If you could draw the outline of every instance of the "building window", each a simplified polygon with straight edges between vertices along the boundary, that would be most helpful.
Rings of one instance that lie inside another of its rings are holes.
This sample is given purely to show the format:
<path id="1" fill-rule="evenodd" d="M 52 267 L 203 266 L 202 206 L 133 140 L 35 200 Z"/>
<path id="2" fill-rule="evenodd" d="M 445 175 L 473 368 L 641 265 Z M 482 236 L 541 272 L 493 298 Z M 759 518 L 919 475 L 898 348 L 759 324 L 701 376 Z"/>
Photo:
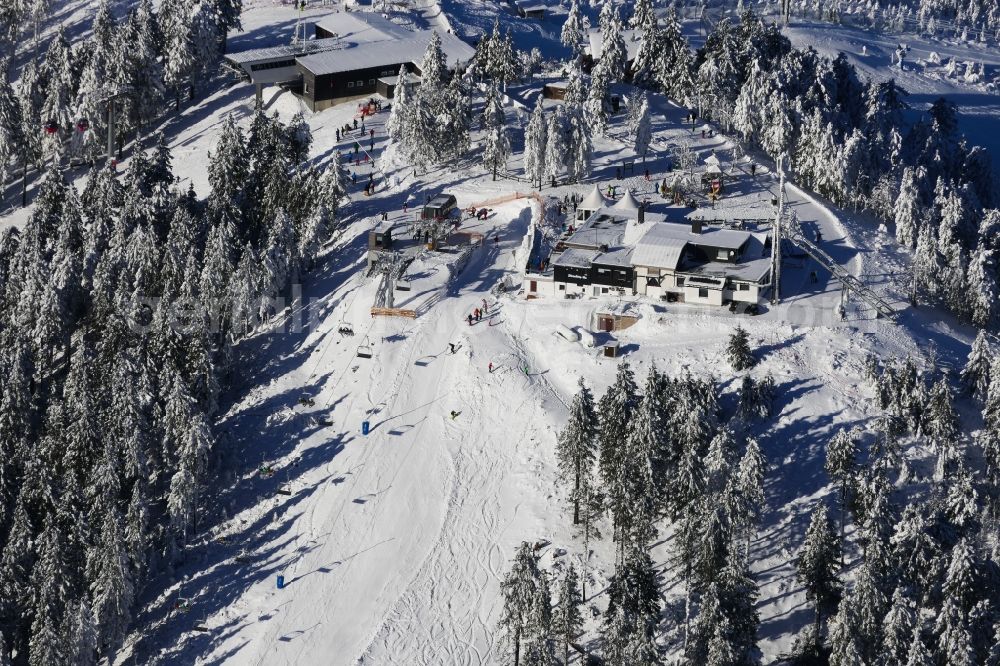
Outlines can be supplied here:
<path id="1" fill-rule="evenodd" d="M 607 294 L 608 292 L 608 288 L 604 287 L 601 288 L 601 293 L 603 294 Z"/>
<path id="2" fill-rule="evenodd" d="M 565 291 L 566 287 L 566 285 L 564 284 L 560 284 L 559 283 L 558 288 L 561 291 Z"/>
<path id="3" fill-rule="evenodd" d="M 352 88 L 354 87 L 354 83 L 352 81 L 348 81 L 347 84 L 347 88 Z"/>
<path id="4" fill-rule="evenodd" d="M 706 288 L 699 288 L 698 293 L 698 297 L 701 298 L 708 298 L 708 289 Z"/>
<path id="5" fill-rule="evenodd" d="M 738 290 L 741 291 L 748 291 L 750 290 L 750 286 L 751 285 L 742 283 L 738 285 Z"/>
<path id="6" fill-rule="evenodd" d="M 685 277 L 679 276 L 676 279 L 677 288 L 678 287 L 683 287 L 685 283 Z"/>
<path id="7" fill-rule="evenodd" d="M 304 87 L 303 89 L 305 94 L 309 94 L 310 90 L 309 88 L 309 84 L 306 82 L 305 84 L 304 82 Z"/>
<path id="8" fill-rule="evenodd" d="M 363 87 L 364 85 L 364 84 L 363 80 L 359 80 L 356 85 L 358 86 L 356 87 Z"/>
<path id="9" fill-rule="evenodd" d="M 717 249 L 717 259 L 725 261 L 729 259 L 729 254 L 727 250 L 723 249 Z"/>
<path id="10" fill-rule="evenodd" d="M 376 83 L 376 79 L 373 78 L 369 80 L 369 85 L 374 86 Z"/>

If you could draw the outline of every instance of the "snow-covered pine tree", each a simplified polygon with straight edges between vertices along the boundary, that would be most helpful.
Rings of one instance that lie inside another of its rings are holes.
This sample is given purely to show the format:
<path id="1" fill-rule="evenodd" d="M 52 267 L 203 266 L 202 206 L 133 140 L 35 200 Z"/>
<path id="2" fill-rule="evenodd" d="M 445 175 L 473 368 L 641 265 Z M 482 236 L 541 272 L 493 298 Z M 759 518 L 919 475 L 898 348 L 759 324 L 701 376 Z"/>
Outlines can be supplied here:
<path id="1" fill-rule="evenodd" d="M 922 428 L 929 438 L 937 453 L 937 459 L 935 474 L 938 480 L 943 479 L 951 473 L 953 467 L 956 443 L 960 433 L 960 424 L 954 406 L 950 388 L 946 379 L 942 377 L 932 387 L 929 401 L 923 416 Z"/>
<path id="2" fill-rule="evenodd" d="M 895 230 L 897 242 L 909 248 L 915 247 L 918 233 L 923 216 L 923 208 L 921 204 L 919 190 L 917 185 L 914 167 L 905 167 L 903 172 L 898 195 L 895 204 Z"/>
<path id="3" fill-rule="evenodd" d="M 979 527 L 980 504 L 978 498 L 978 493 L 974 485 L 972 473 L 963 461 L 956 465 L 952 477 L 948 483 L 943 505 L 944 515 L 956 533 L 961 534 L 973 532 Z"/>
<path id="4" fill-rule="evenodd" d="M 609 21 L 605 22 L 605 9 L 601 13 L 602 47 L 600 62 L 605 70 L 609 83 L 621 81 L 625 77 L 627 60 L 627 50 L 624 39 L 621 21 L 616 10 L 611 2 L 607 2 L 603 5 L 606 9 L 610 8 L 611 16 Z"/>
<path id="5" fill-rule="evenodd" d="M 756 418 L 766 418 L 772 415 L 774 392 L 774 379 L 769 373 L 764 379 L 759 382 L 754 381 L 750 375 L 744 375 L 739 392 L 739 406 L 737 412 L 738 417 L 748 422 Z"/>
<path id="6" fill-rule="evenodd" d="M 58 32 L 51 42 L 45 56 L 43 69 L 46 85 L 46 92 L 41 109 L 41 115 L 45 123 L 56 123 L 57 132 L 51 134 L 46 133 L 44 140 L 44 150 L 46 155 L 57 161 L 61 159 L 72 126 L 73 94 L 75 83 L 72 59 L 71 46 L 66 36 L 64 27 L 60 27 Z"/>
<path id="7" fill-rule="evenodd" d="M 840 504 L 840 538 L 842 543 L 845 535 L 846 515 L 850 501 L 850 487 L 854 480 L 858 467 L 859 450 L 854 433 L 845 428 L 838 431 L 828 443 L 826 451 L 825 471 L 830 479 L 839 484 Z"/>
<path id="8" fill-rule="evenodd" d="M 913 629 L 917 624 L 917 619 L 913 603 L 901 586 L 897 586 L 892 596 L 890 608 L 882 624 L 882 663 L 886 666 L 905 666 L 910 645 L 912 641 Z"/>
<path id="9" fill-rule="evenodd" d="M 192 30 L 193 26 L 190 17 L 190 8 L 188 0 L 167 0 L 161 4 L 158 16 L 164 44 L 163 51 L 163 73 L 165 86 L 173 93 L 176 109 L 180 111 L 182 91 L 189 90 L 194 86 L 193 75 L 198 68 L 195 59 L 195 46 Z"/>
<path id="10" fill-rule="evenodd" d="M 14 92 L 7 79 L 7 65 L 6 61 L 0 61 L 0 189 L 5 189 L 10 171 L 11 166 L 15 159 L 24 155 L 25 151 L 21 110 Z"/>
<path id="11" fill-rule="evenodd" d="M 541 189 L 546 170 L 547 124 L 541 97 L 539 97 L 525 130 L 524 164 L 525 175 Z"/>
<path id="12" fill-rule="evenodd" d="M 937 636 L 937 655 L 939 662 L 945 666 L 972 666 L 976 661 L 973 648 L 973 641 L 969 627 L 969 613 L 976 599 L 976 589 L 974 555 L 971 547 L 965 539 L 960 539 L 953 547 L 943 589 L 944 602 L 936 618 L 935 629 Z"/>
<path id="13" fill-rule="evenodd" d="M 725 503 L 732 522 L 734 535 L 742 534 L 745 538 L 744 561 L 749 561 L 750 542 L 765 505 L 766 501 L 763 490 L 763 482 L 767 472 L 767 463 L 756 439 L 750 437 L 747 441 L 746 449 L 726 490 Z"/>
<path id="14" fill-rule="evenodd" d="M 725 353 L 727 359 L 735 371 L 740 372 L 751 368 L 755 366 L 757 362 L 750 347 L 748 333 L 738 324 L 734 331 L 730 336 Z"/>
<path id="15" fill-rule="evenodd" d="M 409 106 L 409 101 L 412 94 L 410 85 L 408 81 L 408 74 L 405 62 L 400 68 L 397 80 L 397 84 L 391 106 L 390 115 L 386 125 L 386 129 L 391 139 L 400 143 L 404 143 L 407 129 Z"/>
<path id="16" fill-rule="evenodd" d="M 600 399 L 598 409 L 600 423 L 598 440 L 600 445 L 599 454 L 599 463 L 600 477 L 605 491 L 617 488 L 619 476 L 623 463 L 622 458 L 626 451 L 626 439 L 630 424 L 639 405 L 638 390 L 632 369 L 628 362 L 623 362 L 618 367 L 615 381 Z"/>
<path id="17" fill-rule="evenodd" d="M 505 114 L 500 98 L 500 91 L 494 86 L 488 91 L 484 113 L 484 131 L 483 164 L 487 171 L 492 172 L 492 180 L 496 180 L 498 172 L 506 170 L 506 163 L 511 151 L 510 139 L 507 131 Z"/>
<path id="18" fill-rule="evenodd" d="M 631 28 L 644 31 L 651 28 L 655 28 L 657 20 L 653 8 L 653 4 L 652 0 L 636 0 L 633 14 L 629 22 Z"/>
<path id="19" fill-rule="evenodd" d="M 627 658 L 630 647 L 640 645 L 636 635 L 641 634 L 651 637 L 659 621 L 660 601 L 656 573 L 651 559 L 643 546 L 630 549 L 616 565 L 615 573 L 608 587 L 608 608 L 603 620 L 602 633 L 605 660 L 609 663 L 631 663 L 650 664 L 644 661 L 632 662 Z"/>
<path id="20" fill-rule="evenodd" d="M 813 512 L 803 545 L 799 553 L 796 564 L 798 578 L 805 588 L 807 599 L 813 602 L 815 611 L 814 634 L 819 641 L 824 610 L 839 598 L 840 590 L 840 583 L 837 577 L 841 555 L 840 542 L 829 520 L 825 504 L 820 503 Z"/>
<path id="21" fill-rule="evenodd" d="M 133 114 L 132 121 L 138 135 L 142 136 L 144 130 L 162 110 L 165 90 L 163 69 L 158 50 L 161 38 L 151 0 L 140 0 L 138 8 L 131 18 L 130 36 L 135 40 L 126 47 L 128 51 L 128 81 L 132 91 L 130 108 Z"/>
<path id="22" fill-rule="evenodd" d="M 912 638 L 907 655 L 905 666 L 935 666 L 936 662 L 927 647 L 922 636 L 921 627 L 919 621 L 914 626 Z"/>
<path id="23" fill-rule="evenodd" d="M 1000 435 L 1000 355 L 995 355 L 990 370 L 990 384 L 987 392 L 982 414 L 985 424 L 996 434 Z"/>
<path id="24" fill-rule="evenodd" d="M 551 626 L 551 605 L 548 581 L 544 572 L 540 570 L 530 544 L 522 542 L 515 556 L 511 569 L 500 584 L 504 602 L 501 617 L 498 623 L 513 650 L 514 666 L 519 666 L 522 642 L 530 643 L 548 637 Z"/>
<path id="25" fill-rule="evenodd" d="M 443 51 L 440 37 L 435 30 L 431 36 L 419 67 L 421 74 L 421 86 L 429 89 L 440 88 L 445 85 L 446 69 L 446 60 Z"/>
<path id="26" fill-rule="evenodd" d="M 996 318 L 1000 296 L 1000 288 L 998 288 L 997 267 L 993 251 L 988 249 L 985 242 L 981 242 L 973 254 L 969 263 L 969 268 L 966 276 L 964 293 L 969 300 L 967 307 L 971 321 L 976 326 L 982 329 L 990 328 Z"/>
<path id="27" fill-rule="evenodd" d="M 32 608 L 33 614 L 28 660 L 29 666 L 47 666 L 51 664 L 66 663 L 66 648 L 61 630 L 67 599 L 67 565 L 64 554 L 64 536 L 60 534 L 54 512 L 49 512 L 45 517 L 45 524 L 39 537 L 38 560 L 33 569 L 31 581 L 33 592 Z"/>
<path id="28" fill-rule="evenodd" d="M 584 106 L 585 117 L 592 134 L 604 134 L 607 130 L 609 110 L 607 100 L 610 81 L 606 68 L 600 60 L 591 72 L 591 83 Z"/>
<path id="29" fill-rule="evenodd" d="M 651 542 L 655 534 L 654 524 L 660 499 L 654 470 L 663 470 L 663 462 L 670 454 L 666 435 L 667 429 L 667 407 L 662 401 L 662 393 L 656 389 L 661 379 L 654 366 L 647 376 L 644 388 L 644 394 L 627 427 L 624 450 L 619 454 L 618 473 L 613 485 L 607 488 L 608 502 L 616 532 L 615 539 L 618 545 L 619 557 L 623 557 L 626 548 L 640 548 Z"/>
<path id="30" fill-rule="evenodd" d="M 584 45 L 586 40 L 584 20 L 578 4 L 578 0 L 572 0 L 568 14 L 561 31 L 560 39 L 562 44 L 570 49 L 574 59 L 579 60 L 582 56 L 584 52 Z"/>
<path id="31" fill-rule="evenodd" d="M 995 355 L 992 350 L 985 331 L 981 329 L 977 334 L 969 353 L 966 363 L 961 372 L 960 379 L 965 392 L 982 403 L 986 399 L 990 384 L 990 378 L 991 364 Z"/>
<path id="32" fill-rule="evenodd" d="M 581 610 L 583 602 L 579 586 L 579 578 L 574 565 L 570 563 L 558 583 L 559 596 L 552 615 L 552 628 L 553 636 L 562 644 L 563 652 L 563 664 L 569 664 L 569 652 L 570 642 L 580 634 L 583 628 L 583 616 Z"/>
<path id="33" fill-rule="evenodd" d="M 226 51 L 226 41 L 228 33 L 232 30 L 242 30 L 241 16 L 243 9 L 243 0 L 212 0 L 216 24 L 216 29 L 219 42 L 223 53 Z"/>
<path id="34" fill-rule="evenodd" d="M 302 112 L 300 111 L 293 116 L 284 130 L 285 135 L 293 165 L 300 165 L 307 159 L 313 140 L 311 129 Z"/>
<path id="35" fill-rule="evenodd" d="M 592 393 L 580 377 L 579 389 L 570 407 L 569 420 L 557 440 L 556 452 L 560 473 L 564 481 L 573 484 L 570 495 L 573 506 L 573 524 L 579 524 L 582 491 L 593 484 L 592 472 L 599 429 L 599 422 Z"/>
<path id="36" fill-rule="evenodd" d="M 830 666 L 865 666 L 866 662 L 863 655 L 863 648 L 858 625 L 857 610 L 849 595 L 839 606 L 836 614 L 831 618 L 829 632 L 831 652 L 829 660 Z"/>
<path id="37" fill-rule="evenodd" d="M 592 152 L 593 148 L 590 129 L 585 117 L 582 105 L 568 105 L 567 109 L 566 120 L 569 132 L 567 144 L 567 176 L 571 182 L 580 182 L 590 174 L 592 166 Z"/>
<path id="38" fill-rule="evenodd" d="M 191 81 L 193 90 L 198 88 L 198 82 L 209 78 L 216 69 L 219 58 L 219 45 L 220 41 L 219 25 L 213 4 L 214 0 L 195 0 L 189 11 L 188 21 L 194 68 Z"/>
<path id="39" fill-rule="evenodd" d="M 936 240 L 933 227 L 929 222 L 923 221 L 919 226 L 912 268 L 914 272 L 916 284 L 933 297 L 940 290 L 937 281 L 941 268 L 941 262 L 938 255 Z"/>
<path id="40" fill-rule="evenodd" d="M 658 86 L 657 71 L 663 57 L 663 38 L 662 33 L 656 26 L 643 30 L 640 44 L 632 65 L 633 75 L 632 80 L 634 85 L 648 87 L 655 90 Z"/>
<path id="41" fill-rule="evenodd" d="M 566 116 L 562 106 L 558 106 L 553 114 L 549 116 L 546 137 L 545 158 L 544 162 L 545 166 L 544 171 L 545 179 L 555 183 L 562 169 L 566 163 L 567 157 L 566 126 Z"/>
<path id="42" fill-rule="evenodd" d="M 730 484 L 737 463 L 738 453 L 733 432 L 729 427 L 723 426 L 710 441 L 705 463 L 708 490 L 712 495 L 717 496 Z"/>

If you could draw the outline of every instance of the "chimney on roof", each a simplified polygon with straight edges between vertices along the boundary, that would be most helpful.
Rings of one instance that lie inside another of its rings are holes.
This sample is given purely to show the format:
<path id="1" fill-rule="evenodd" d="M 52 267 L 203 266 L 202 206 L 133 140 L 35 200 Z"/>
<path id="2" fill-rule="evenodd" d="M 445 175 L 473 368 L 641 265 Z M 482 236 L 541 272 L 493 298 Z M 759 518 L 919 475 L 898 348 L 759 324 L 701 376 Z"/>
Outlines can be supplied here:
<path id="1" fill-rule="evenodd" d="M 691 233 L 694 234 L 699 235 L 702 233 L 703 225 L 703 221 L 692 221 L 691 226 Z"/>
<path id="2" fill-rule="evenodd" d="M 638 211 L 638 224 L 644 224 L 645 219 L 644 210 L 644 206 L 640 205 Z"/>

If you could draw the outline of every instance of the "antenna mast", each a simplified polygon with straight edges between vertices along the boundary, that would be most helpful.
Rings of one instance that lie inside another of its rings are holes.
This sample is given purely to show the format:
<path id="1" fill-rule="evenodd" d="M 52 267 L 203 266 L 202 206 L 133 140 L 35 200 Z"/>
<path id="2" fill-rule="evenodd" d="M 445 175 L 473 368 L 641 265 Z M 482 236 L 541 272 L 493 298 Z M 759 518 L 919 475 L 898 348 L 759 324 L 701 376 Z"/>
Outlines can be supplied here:
<path id="1" fill-rule="evenodd" d="M 781 256 L 782 224 L 785 202 L 784 171 L 783 164 L 785 155 L 783 154 L 778 157 L 776 164 L 779 177 L 779 186 L 778 203 L 773 230 L 772 251 L 772 289 L 770 303 L 775 306 L 780 300 Z"/>

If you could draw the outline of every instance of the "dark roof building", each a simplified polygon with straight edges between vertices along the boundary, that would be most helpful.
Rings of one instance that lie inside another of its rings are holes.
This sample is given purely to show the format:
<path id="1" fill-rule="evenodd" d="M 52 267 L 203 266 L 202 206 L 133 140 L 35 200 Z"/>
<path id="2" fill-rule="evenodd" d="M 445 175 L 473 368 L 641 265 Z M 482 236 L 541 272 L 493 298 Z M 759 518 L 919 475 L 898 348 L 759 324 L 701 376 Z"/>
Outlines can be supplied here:
<path id="1" fill-rule="evenodd" d="M 315 24 L 315 39 L 288 46 L 273 47 L 228 54 L 225 59 L 233 68 L 243 72 L 259 91 L 263 85 L 287 84 L 300 95 L 311 110 L 318 111 L 345 100 L 367 97 L 382 92 L 394 92 L 396 82 L 379 85 L 379 79 L 397 78 L 401 67 L 406 64 L 408 71 L 419 73 L 419 65 L 432 35 L 432 31 L 412 31 L 374 13 L 337 12 L 322 19 Z M 453 35 L 439 34 L 447 64 L 468 62 L 474 55 L 474 49 Z"/>

